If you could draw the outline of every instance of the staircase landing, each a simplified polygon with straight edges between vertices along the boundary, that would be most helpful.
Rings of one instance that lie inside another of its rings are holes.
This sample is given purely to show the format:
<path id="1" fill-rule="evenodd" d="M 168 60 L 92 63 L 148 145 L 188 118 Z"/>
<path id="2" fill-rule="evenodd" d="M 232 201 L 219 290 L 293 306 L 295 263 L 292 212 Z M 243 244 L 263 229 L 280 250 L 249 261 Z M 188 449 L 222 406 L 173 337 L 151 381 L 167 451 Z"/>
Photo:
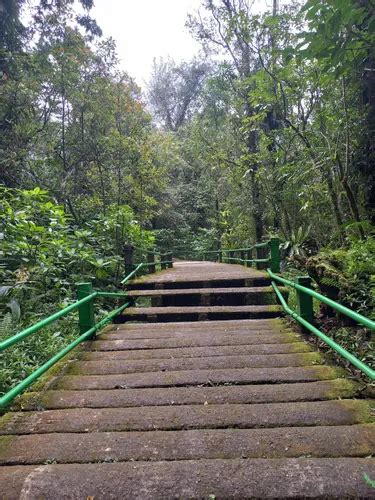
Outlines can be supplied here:
<path id="1" fill-rule="evenodd" d="M 132 289 L 148 289 L 157 288 L 161 289 L 165 288 L 169 289 L 180 288 L 192 288 L 220 286 L 220 282 L 225 286 L 253 286 L 270 284 L 270 281 L 264 272 L 238 265 L 195 261 L 178 261 L 173 264 L 173 268 L 168 269 L 152 275 L 147 275 L 137 279 L 132 282 Z M 198 284 L 198 286 L 193 285 Z"/>

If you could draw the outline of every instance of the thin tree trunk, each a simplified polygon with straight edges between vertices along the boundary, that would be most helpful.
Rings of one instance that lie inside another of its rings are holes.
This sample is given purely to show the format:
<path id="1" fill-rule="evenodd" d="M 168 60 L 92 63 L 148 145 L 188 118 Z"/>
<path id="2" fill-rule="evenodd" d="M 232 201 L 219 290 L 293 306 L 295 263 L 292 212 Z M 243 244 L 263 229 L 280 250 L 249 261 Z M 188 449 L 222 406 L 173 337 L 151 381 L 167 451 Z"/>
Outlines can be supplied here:
<path id="1" fill-rule="evenodd" d="M 342 92 L 345 117 L 345 168 L 338 153 L 336 156 L 337 164 L 340 176 L 340 180 L 347 198 L 350 210 L 353 217 L 356 222 L 360 223 L 361 219 L 358 205 L 348 179 L 348 175 L 349 167 L 351 162 L 350 157 L 350 137 L 349 122 L 347 102 L 345 77 L 342 77 Z M 362 227 L 358 224 L 358 230 L 361 238 L 364 239 L 365 235 Z"/>

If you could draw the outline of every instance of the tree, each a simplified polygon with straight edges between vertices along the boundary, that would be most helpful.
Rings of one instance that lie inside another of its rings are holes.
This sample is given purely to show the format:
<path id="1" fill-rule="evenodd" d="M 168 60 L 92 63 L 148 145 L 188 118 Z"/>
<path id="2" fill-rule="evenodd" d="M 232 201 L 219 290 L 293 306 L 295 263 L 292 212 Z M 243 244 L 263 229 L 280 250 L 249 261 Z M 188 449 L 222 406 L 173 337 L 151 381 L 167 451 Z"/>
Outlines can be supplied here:
<path id="1" fill-rule="evenodd" d="M 345 2 L 338 0 L 323 1 L 308 0 L 302 10 L 304 12 L 309 31 L 302 33 L 302 40 L 300 44 L 301 56 L 318 60 L 328 77 L 335 81 L 340 80 L 342 85 L 343 98 L 343 104 L 346 109 L 352 105 L 347 100 L 350 94 L 350 87 L 356 88 L 357 95 L 352 97 L 352 104 L 366 113 L 366 121 L 360 136 L 360 145 L 354 153 L 353 158 L 349 159 L 352 154 L 347 146 L 347 157 L 343 164 L 353 160 L 356 169 L 364 178 L 366 194 L 366 207 L 373 224 L 375 224 L 375 153 L 373 145 L 375 137 L 375 12 L 373 2 L 365 0 L 349 0 Z M 347 176 L 344 171 L 342 176 L 344 180 Z"/>
<path id="2" fill-rule="evenodd" d="M 200 58 L 196 58 L 188 62 L 175 63 L 171 58 L 165 60 L 161 58 L 157 63 L 155 59 L 153 69 L 148 89 L 148 100 L 156 118 L 160 121 L 166 130 L 176 131 L 184 124 L 188 121 L 197 106 L 199 93 L 205 80 L 213 67 L 210 64 Z"/>
<path id="3" fill-rule="evenodd" d="M 200 15 L 196 17 L 190 16 L 188 25 L 197 38 L 208 48 L 215 49 L 223 52 L 230 57 L 231 65 L 231 70 L 228 75 L 233 85 L 233 89 L 238 97 L 242 109 L 238 111 L 242 119 L 243 143 L 243 152 L 242 161 L 246 166 L 247 177 L 249 181 L 250 197 L 249 201 L 252 206 L 255 234 L 256 239 L 260 241 L 263 237 L 264 231 L 264 224 L 260 188 L 258 176 L 259 165 L 257 157 L 258 149 L 258 131 L 248 125 L 252 118 L 257 112 L 252 105 L 249 96 L 253 89 L 253 84 L 251 77 L 259 65 L 257 56 L 253 49 L 253 33 L 251 29 L 251 4 L 246 0 L 205 0 L 204 6 L 208 16 L 204 17 Z"/>

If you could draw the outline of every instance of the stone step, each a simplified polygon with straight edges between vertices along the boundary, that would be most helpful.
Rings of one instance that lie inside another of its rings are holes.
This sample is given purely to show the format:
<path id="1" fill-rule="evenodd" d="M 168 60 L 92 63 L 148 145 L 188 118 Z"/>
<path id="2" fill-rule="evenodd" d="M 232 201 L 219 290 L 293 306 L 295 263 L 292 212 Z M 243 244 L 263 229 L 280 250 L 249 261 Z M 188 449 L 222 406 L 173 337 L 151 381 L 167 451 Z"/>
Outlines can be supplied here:
<path id="1" fill-rule="evenodd" d="M 238 338 L 254 336 L 255 337 L 274 335 L 279 335 L 281 339 L 285 333 L 293 334 L 297 334 L 291 330 L 285 330 L 281 332 L 276 329 L 264 329 L 254 330 L 246 329 L 239 331 L 228 331 L 224 329 L 214 330 L 208 328 L 194 331 L 190 331 L 171 330 L 168 332 L 161 332 L 165 335 L 158 335 L 155 331 L 155 336 L 150 332 L 145 333 L 137 338 L 137 335 L 132 336 L 128 334 L 128 330 L 119 328 L 111 332 L 106 332 L 100 335 L 100 340 L 122 340 L 124 339 L 136 342 L 141 341 L 168 340 L 189 338 L 187 339 L 205 339 L 203 338 L 218 339 L 230 336 L 233 338 Z M 208 327 L 210 322 L 204 322 Z"/>
<path id="2" fill-rule="evenodd" d="M 119 325 L 115 328 L 112 324 L 107 330 L 113 330 L 114 328 L 123 330 L 125 329 L 131 332 L 138 333 L 142 332 L 146 333 L 151 331 L 152 333 L 159 332 L 168 332 L 177 330 L 182 331 L 191 332 L 209 329 L 213 331 L 223 329 L 234 332 L 243 330 L 276 329 L 281 329 L 285 328 L 286 324 L 285 320 L 281 318 L 274 318 L 270 319 L 253 319 L 231 320 L 222 321 L 218 320 L 211 320 L 209 323 L 206 321 L 199 322 L 195 321 L 191 322 L 187 321 L 170 322 L 166 323 L 162 322 L 150 323 L 129 323 L 125 325 Z"/>
<path id="3" fill-rule="evenodd" d="M 192 370 L 168 372 L 154 372 L 119 375 L 65 375 L 55 382 L 54 389 L 87 390 L 112 389 L 120 389 L 150 387 L 191 386 L 202 385 L 247 384 L 261 384 L 268 383 L 275 384 L 284 382 L 286 383 L 307 382 L 340 378 L 346 373 L 343 369 L 319 365 L 311 367 L 261 368 L 222 369 L 212 370 Z"/>
<path id="4" fill-rule="evenodd" d="M 0 437 L 0 465 L 17 465 L 42 464 L 51 459 L 56 463 L 77 463 L 139 461 L 170 460 L 261 458 L 265 456 L 269 458 L 318 457 L 366 457 L 375 452 L 375 424 L 346 426 L 293 427 L 266 429 L 238 429 L 132 432 L 124 432 L 52 434 L 43 434 Z"/>
<path id="5" fill-rule="evenodd" d="M 339 400 L 308 402 L 254 404 L 206 405 L 159 406 L 131 408 L 103 408 L 96 409 L 86 408 L 55 410 L 48 410 L 40 412 L 8 412 L 1 423 L 0 435 L 84 432 L 135 431 L 200 429 L 237 427 L 235 428 L 266 428 L 296 426 L 330 426 L 351 425 L 371 422 L 371 410 L 369 401 L 345 399 Z"/>
<path id="6" fill-rule="evenodd" d="M 164 281 L 159 277 L 155 278 L 148 276 L 141 277 L 127 284 L 127 290 L 160 290 L 167 289 L 171 290 L 186 289 L 213 288 L 228 288 L 251 287 L 257 287 L 270 286 L 271 282 L 270 278 L 264 273 L 258 273 L 258 276 L 244 276 L 236 278 L 225 276 L 197 276 L 193 278 L 185 276 L 184 279 L 172 280 L 172 279 Z"/>
<path id="7" fill-rule="evenodd" d="M 94 350 L 104 351 L 115 350 L 151 349 L 153 350 L 169 348 L 200 347 L 231 346 L 246 345 L 269 344 L 301 343 L 302 336 L 294 333 L 275 333 L 267 332 L 250 332 L 249 334 L 237 335 L 229 333 L 228 335 L 216 335 L 215 333 L 208 335 L 196 336 L 192 337 L 188 336 L 180 338 L 168 338 L 126 339 L 126 335 L 119 334 L 118 332 L 111 334 L 111 340 L 100 340 L 101 336 L 94 342 L 90 343 L 90 347 Z"/>
<path id="8" fill-rule="evenodd" d="M 246 404 L 322 400 L 351 398 L 357 394 L 359 387 L 356 383 L 345 379 L 335 379 L 304 383 L 255 385 L 234 385 L 201 387 L 197 386 L 189 387 L 175 387 L 111 390 L 52 390 L 42 393 L 26 393 L 19 401 L 19 406 L 24 411 L 47 409 L 82 408 L 105 408 L 151 406 L 222 404 L 242 403 Z"/>
<path id="9" fill-rule="evenodd" d="M 153 329 L 135 330 L 132 327 L 138 323 L 129 323 L 117 325 L 115 328 L 100 333 L 100 340 L 112 340 L 127 339 L 131 340 L 154 339 L 168 339 L 188 337 L 191 338 L 201 338 L 206 337 L 217 338 L 230 335 L 234 337 L 245 335 L 250 335 L 277 334 L 292 333 L 297 334 L 292 329 L 285 326 L 280 329 L 271 323 L 265 324 L 256 324 L 254 325 L 225 328 L 226 321 L 222 321 L 220 327 L 211 328 L 210 321 L 196 321 L 200 328 L 178 328 L 178 323 L 172 323 L 174 326 L 168 329 L 157 326 Z M 169 323 L 165 323 L 167 326 Z"/>
<path id="10" fill-rule="evenodd" d="M 273 288 L 270 286 L 268 287 L 209 288 L 187 289 L 141 290 L 132 290 L 127 292 L 130 297 L 139 298 L 150 298 L 152 307 L 161 307 L 174 306 L 178 307 L 189 306 L 237 306 L 252 305 L 277 304 L 277 298 Z M 287 297 L 288 293 L 286 288 L 281 288 L 282 293 Z"/>
<path id="11" fill-rule="evenodd" d="M 125 498 L 138 498 L 154 500 L 169 498 L 302 498 L 310 497 L 321 498 L 373 498 L 374 489 L 366 478 L 374 476 L 375 460 L 363 458 L 281 458 L 279 459 L 228 459 L 146 462 L 101 463 L 97 464 L 55 464 L 31 466 L 14 466 L 2 467 L 0 471 L 0 481 L 3 486 L 3 498 L 9 499 L 24 498 L 56 498 L 56 491 L 59 498 Z"/>
<path id="12" fill-rule="evenodd" d="M 139 350 L 133 349 L 129 350 L 105 351 L 89 351 L 82 354 L 80 359 L 88 361 L 123 360 L 135 360 L 158 359 L 198 358 L 207 356 L 208 352 L 207 347 L 184 347 L 186 348 L 158 349 L 145 349 Z M 282 344 L 261 344 L 228 346 L 211 346 L 209 352 L 210 357 L 217 356 L 254 355 L 263 355 L 313 352 L 311 346 L 304 342 L 293 342 Z"/>
<path id="13" fill-rule="evenodd" d="M 132 286 L 144 289 L 130 292 L 130 296 L 151 297 L 155 308 L 130 308 L 120 320 L 131 319 L 126 324 L 108 326 L 96 339 L 85 343 L 62 367 L 45 380 L 42 391 L 23 394 L 0 420 L 0 499 L 73 498 L 132 498 L 153 499 L 176 498 L 374 498 L 375 462 L 371 459 L 375 446 L 373 402 L 363 399 L 362 384 L 348 379 L 346 370 L 322 364 L 324 359 L 280 318 L 280 307 L 269 303 L 274 297 L 265 274 L 242 266 L 177 261 L 175 267 L 154 275 L 141 277 Z M 150 323 L 140 323 L 143 317 Z"/>
<path id="14" fill-rule="evenodd" d="M 134 343 L 141 342 L 170 341 L 188 339 L 186 340 L 205 339 L 219 340 L 222 338 L 248 338 L 253 337 L 257 338 L 262 336 L 269 337 L 277 335 L 281 338 L 286 334 L 291 334 L 295 336 L 297 334 L 291 330 L 284 330 L 284 332 L 280 332 L 275 329 L 271 330 L 250 330 L 246 329 L 242 331 L 236 331 L 217 330 L 213 331 L 208 328 L 200 330 L 188 332 L 184 331 L 177 331 L 163 332 L 159 335 L 157 331 L 154 335 L 149 332 L 136 336 L 128 335 L 128 330 L 124 330 L 118 327 L 118 329 L 100 334 L 99 341 L 116 340 L 126 340 Z"/>
<path id="15" fill-rule="evenodd" d="M 165 372 L 185 370 L 198 370 L 234 368 L 279 367 L 288 367 L 307 366 L 323 364 L 324 360 L 319 353 L 309 352 L 311 353 L 301 353 L 265 355 L 243 355 L 212 357 L 166 359 L 144 360 L 101 360 L 100 362 L 94 361 L 80 361 L 76 362 L 70 366 L 66 373 L 70 374 L 95 375 L 120 374 L 154 372 Z"/>
<path id="16" fill-rule="evenodd" d="M 282 312 L 281 306 L 275 305 L 252 305 L 248 306 L 223 306 L 171 307 L 132 307 L 127 309 L 120 315 L 116 319 L 116 323 L 122 323 L 128 321 L 142 321 L 155 322 L 162 321 L 166 322 L 171 321 L 202 321 L 214 319 L 215 320 L 263 318 L 272 318 L 280 316 Z"/>

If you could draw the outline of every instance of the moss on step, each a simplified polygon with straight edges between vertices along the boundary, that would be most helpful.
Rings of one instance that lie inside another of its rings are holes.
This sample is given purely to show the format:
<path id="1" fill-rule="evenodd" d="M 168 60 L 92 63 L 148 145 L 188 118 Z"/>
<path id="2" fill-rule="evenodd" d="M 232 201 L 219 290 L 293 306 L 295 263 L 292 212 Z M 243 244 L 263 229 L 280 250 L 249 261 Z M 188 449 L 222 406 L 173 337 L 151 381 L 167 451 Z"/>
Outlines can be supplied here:
<path id="1" fill-rule="evenodd" d="M 159 277 L 171 272 L 172 271 L 176 269 L 174 268 L 169 268 L 167 269 L 158 271 L 158 272 L 150 274 L 146 274 L 134 279 L 135 280 L 131 280 L 124 285 L 126 286 L 134 284 L 141 284 L 150 281 L 150 284 L 154 283 L 151 278 L 155 277 Z"/>
<path id="2" fill-rule="evenodd" d="M 14 440 L 14 436 L 10 435 L 8 436 L 0 436 L 0 464 L 1 462 L 1 457 L 9 455 L 9 452 L 12 448 L 12 441 Z"/>
<path id="3" fill-rule="evenodd" d="M 343 378 L 347 375 L 346 371 L 342 368 L 338 367 L 324 366 L 320 366 L 318 371 L 317 369 L 316 371 L 316 375 L 318 379 L 325 380 L 328 378 L 331 379 Z"/>
<path id="4" fill-rule="evenodd" d="M 11 411 L 19 411 L 25 408 L 39 411 L 43 411 L 45 409 L 48 398 L 48 391 L 34 392 L 34 386 L 33 388 L 33 392 L 28 392 L 20 396 L 15 400 L 15 404 L 13 404 L 10 408 Z"/>
<path id="5" fill-rule="evenodd" d="M 328 399 L 350 398 L 354 397 L 358 392 L 360 388 L 360 384 L 356 382 L 347 379 L 341 378 L 342 379 L 332 380 L 331 382 L 332 388 L 326 394 Z"/>
<path id="6" fill-rule="evenodd" d="M 6 413 L 0 417 L 0 433 L 2 429 L 8 422 L 10 422 L 14 417 L 14 413 L 9 412 L 7 413 Z"/>
<path id="7" fill-rule="evenodd" d="M 302 342 L 295 345 L 291 344 L 290 347 L 289 352 L 292 353 L 299 353 L 303 352 L 308 353 L 312 353 L 315 351 L 306 343 L 302 343 Z M 301 347 L 301 343 L 303 344 Z"/>
<path id="8" fill-rule="evenodd" d="M 320 365 L 324 364 L 324 357 L 319 354 L 320 353 L 314 352 L 309 352 L 307 353 L 302 353 L 298 354 L 298 358 L 304 361 L 306 365 L 307 366 L 312 364 L 315 365 Z"/>
<path id="9" fill-rule="evenodd" d="M 357 423 L 371 423 L 375 422 L 375 402 L 371 400 L 357 400 L 347 399 L 345 400 L 340 400 L 339 403 L 344 409 L 351 412 Z"/>

